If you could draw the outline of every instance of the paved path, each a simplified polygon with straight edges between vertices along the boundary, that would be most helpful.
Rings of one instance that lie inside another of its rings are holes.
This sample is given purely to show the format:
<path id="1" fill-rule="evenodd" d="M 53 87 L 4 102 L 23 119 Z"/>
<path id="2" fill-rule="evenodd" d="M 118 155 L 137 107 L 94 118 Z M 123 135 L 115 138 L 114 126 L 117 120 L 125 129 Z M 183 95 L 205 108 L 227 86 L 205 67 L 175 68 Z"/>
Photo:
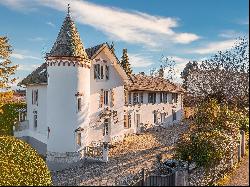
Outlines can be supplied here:
<path id="1" fill-rule="evenodd" d="M 160 130 L 150 131 L 141 135 L 125 138 L 128 140 L 131 138 L 139 138 L 136 140 L 131 142 L 129 141 L 121 142 L 121 144 L 117 145 L 114 151 L 110 150 L 112 153 L 108 163 L 86 162 L 83 160 L 77 163 L 75 167 L 56 172 L 52 172 L 52 176 L 53 184 L 57 186 L 67 185 L 102 186 L 106 186 L 118 184 L 123 184 L 123 180 L 129 181 L 133 181 L 132 176 L 139 173 L 142 168 L 147 168 L 151 169 L 155 167 L 156 159 L 156 155 L 160 153 L 168 155 L 172 155 L 172 148 L 174 144 L 176 137 L 186 131 L 188 126 L 186 122 L 185 124 L 171 126 L 165 129 L 166 130 L 160 128 Z M 146 139 L 142 138 L 145 137 Z"/>
<path id="2" fill-rule="evenodd" d="M 249 184 L 249 155 L 247 156 L 243 159 L 241 164 L 239 168 L 237 168 L 228 184 L 225 185 L 228 186 L 248 186 Z"/>

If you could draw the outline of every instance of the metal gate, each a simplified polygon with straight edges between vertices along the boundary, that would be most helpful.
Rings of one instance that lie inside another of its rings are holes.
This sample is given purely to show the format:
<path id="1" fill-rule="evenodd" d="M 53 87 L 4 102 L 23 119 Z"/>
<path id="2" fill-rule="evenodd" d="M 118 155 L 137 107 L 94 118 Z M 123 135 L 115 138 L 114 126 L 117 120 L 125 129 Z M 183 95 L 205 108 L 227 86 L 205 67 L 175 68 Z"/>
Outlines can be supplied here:
<path id="1" fill-rule="evenodd" d="M 143 177 L 136 182 L 133 186 L 175 186 L 175 173 L 172 173 L 168 175 L 151 175 L 144 178 L 145 177 Z"/>

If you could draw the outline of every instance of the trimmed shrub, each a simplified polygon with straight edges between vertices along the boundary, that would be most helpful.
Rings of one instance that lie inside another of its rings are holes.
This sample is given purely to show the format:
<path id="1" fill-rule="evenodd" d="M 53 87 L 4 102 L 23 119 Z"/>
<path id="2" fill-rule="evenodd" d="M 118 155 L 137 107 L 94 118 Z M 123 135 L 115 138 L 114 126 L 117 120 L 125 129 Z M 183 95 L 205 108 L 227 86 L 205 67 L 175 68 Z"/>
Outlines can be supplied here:
<path id="1" fill-rule="evenodd" d="M 10 136 L 0 136 L 0 185 L 3 186 L 31 186 L 29 185 L 36 186 L 40 185 L 45 186 L 52 185 L 51 175 L 46 164 L 36 151 L 26 143 L 14 137 Z"/>

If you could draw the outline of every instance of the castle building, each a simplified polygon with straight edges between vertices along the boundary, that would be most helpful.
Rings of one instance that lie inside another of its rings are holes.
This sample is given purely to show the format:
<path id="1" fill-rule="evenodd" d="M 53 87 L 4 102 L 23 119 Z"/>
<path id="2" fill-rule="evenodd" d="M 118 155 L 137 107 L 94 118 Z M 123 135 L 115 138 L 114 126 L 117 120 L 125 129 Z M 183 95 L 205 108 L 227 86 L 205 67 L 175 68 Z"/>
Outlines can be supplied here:
<path id="1" fill-rule="evenodd" d="M 26 88 L 27 116 L 25 120 L 20 122 L 18 126 L 14 127 L 14 135 L 25 140 L 41 154 L 46 155 L 47 161 L 73 162 L 78 160 L 85 156 L 80 153 L 86 146 L 95 145 L 99 145 L 105 142 L 113 143 L 122 140 L 126 135 L 141 132 L 142 127 L 148 127 L 156 125 L 169 126 L 181 120 L 183 112 L 183 107 L 182 103 L 184 90 L 178 86 L 161 77 L 154 77 L 141 74 L 136 74 L 127 75 L 115 54 L 114 49 L 105 43 L 89 48 L 85 48 L 81 40 L 74 22 L 71 17 L 68 11 L 56 40 L 50 52 L 46 54 L 45 62 L 19 83 Z"/>

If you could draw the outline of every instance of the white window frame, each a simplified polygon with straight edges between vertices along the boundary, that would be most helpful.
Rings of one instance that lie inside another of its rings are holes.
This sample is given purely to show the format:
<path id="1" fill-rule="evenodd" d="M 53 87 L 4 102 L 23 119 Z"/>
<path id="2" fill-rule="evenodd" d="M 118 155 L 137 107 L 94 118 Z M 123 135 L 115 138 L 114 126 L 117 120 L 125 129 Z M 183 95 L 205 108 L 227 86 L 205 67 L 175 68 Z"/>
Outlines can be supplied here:
<path id="1" fill-rule="evenodd" d="M 130 113 L 128 113 L 128 128 L 131 128 L 132 124 L 132 119 L 130 118 L 132 118 Z"/>
<path id="2" fill-rule="evenodd" d="M 148 95 L 148 103 L 155 104 L 156 102 L 156 93 L 154 92 L 149 92 Z"/>
<path id="3" fill-rule="evenodd" d="M 137 92 L 133 93 L 133 104 L 138 104 L 139 102 L 139 93 L 135 93 Z"/>
<path id="4" fill-rule="evenodd" d="M 94 64 L 94 79 L 99 80 L 109 80 L 110 76 L 109 78 L 110 74 L 110 69 L 108 65 L 104 64 L 105 65 L 101 64 L 97 63 L 99 64 Z"/>
<path id="5" fill-rule="evenodd" d="M 167 103 L 168 101 L 167 94 L 168 96 L 167 92 L 160 92 L 160 103 Z"/>

